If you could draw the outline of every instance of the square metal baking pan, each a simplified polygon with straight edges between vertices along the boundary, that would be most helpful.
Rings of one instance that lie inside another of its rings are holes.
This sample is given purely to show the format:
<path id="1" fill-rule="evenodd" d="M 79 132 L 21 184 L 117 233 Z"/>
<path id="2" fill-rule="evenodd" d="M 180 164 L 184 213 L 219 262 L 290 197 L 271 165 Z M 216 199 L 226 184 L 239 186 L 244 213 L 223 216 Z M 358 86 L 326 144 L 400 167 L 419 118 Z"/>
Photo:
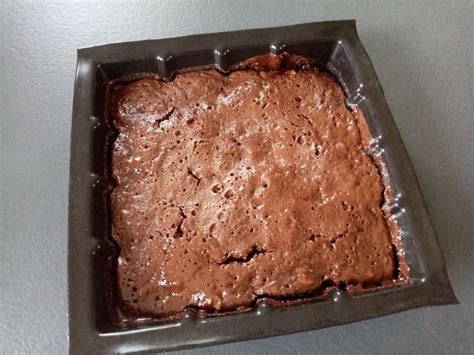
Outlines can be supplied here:
<path id="1" fill-rule="evenodd" d="M 185 37 L 114 44 L 79 49 L 74 96 L 70 168 L 68 269 L 69 285 L 69 337 L 71 353 L 160 351 L 279 335 L 331 326 L 384 315 L 422 306 L 457 303 L 448 278 L 444 261 L 436 238 L 412 167 L 384 97 L 383 92 L 369 58 L 358 37 L 354 21 L 333 21 L 281 27 L 189 36 Z M 114 305 L 114 259 L 118 253 L 110 238 L 109 196 L 112 186 L 109 176 L 110 147 L 114 134 L 107 123 L 105 114 L 107 85 L 114 79 L 141 73 L 157 73 L 169 79 L 174 73 L 195 68 L 216 67 L 226 70 L 248 58 L 262 54 L 284 52 L 314 59 L 322 69 L 331 71 L 347 93 L 347 106 L 360 109 L 364 114 L 373 137 L 372 152 L 382 157 L 388 170 L 394 195 L 390 210 L 401 230 L 401 241 L 410 272 L 408 283 L 351 296 L 337 289 L 332 290 L 328 299 L 310 301 L 283 307 L 273 307 L 264 301 L 248 312 L 214 317 L 199 317 L 192 310 L 186 311 L 180 319 L 149 325 L 118 326 L 110 310 Z"/>

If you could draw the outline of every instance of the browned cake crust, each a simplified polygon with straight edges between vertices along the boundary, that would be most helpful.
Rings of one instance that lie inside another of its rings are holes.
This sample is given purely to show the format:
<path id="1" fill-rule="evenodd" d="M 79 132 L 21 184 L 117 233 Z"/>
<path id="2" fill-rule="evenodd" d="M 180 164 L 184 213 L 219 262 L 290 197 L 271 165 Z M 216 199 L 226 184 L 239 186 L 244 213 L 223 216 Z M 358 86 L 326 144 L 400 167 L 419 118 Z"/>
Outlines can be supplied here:
<path id="1" fill-rule="evenodd" d="M 383 184 L 376 165 L 365 152 L 358 125 L 366 125 L 361 115 L 346 108 L 344 92 L 331 75 L 311 69 L 281 73 L 242 69 L 225 76 L 213 70 L 197 71 L 178 75 L 172 82 L 150 79 L 143 79 L 119 86 L 114 93 L 111 108 L 112 121 L 119 133 L 113 147 L 112 174 L 117 183 L 111 197 L 113 223 L 112 235 L 122 249 L 117 263 L 119 287 L 123 301 L 139 313 L 161 317 L 176 314 L 189 306 L 212 311 L 236 310 L 252 305 L 256 299 L 266 297 L 282 300 L 313 294 L 327 284 L 369 287 L 393 280 L 396 267 L 390 230 L 381 207 L 383 200 Z"/>

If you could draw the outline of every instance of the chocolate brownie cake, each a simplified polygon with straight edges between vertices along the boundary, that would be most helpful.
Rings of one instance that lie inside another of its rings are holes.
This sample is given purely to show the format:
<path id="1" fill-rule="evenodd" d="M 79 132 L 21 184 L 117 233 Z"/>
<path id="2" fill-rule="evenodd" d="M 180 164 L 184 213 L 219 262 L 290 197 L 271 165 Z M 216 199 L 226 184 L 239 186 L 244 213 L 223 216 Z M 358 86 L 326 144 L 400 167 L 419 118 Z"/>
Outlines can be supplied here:
<path id="1" fill-rule="evenodd" d="M 376 164 L 366 153 L 361 132 L 368 130 L 363 116 L 345 106 L 345 93 L 331 75 L 311 67 L 301 70 L 269 71 L 246 68 L 224 75 L 212 69 L 179 74 L 170 83 L 154 77 L 115 85 L 110 106 L 111 120 L 118 133 L 112 152 L 112 174 L 116 185 L 111 195 L 112 235 L 120 248 L 117 266 L 119 289 L 123 302 L 138 314 L 165 317 L 177 315 L 187 307 L 213 312 L 232 311 L 247 308 L 262 298 L 284 301 L 318 295 L 330 284 L 348 289 L 369 288 L 393 282 L 397 271 L 397 260 L 393 245 L 396 234 L 383 210 L 384 186 Z"/>

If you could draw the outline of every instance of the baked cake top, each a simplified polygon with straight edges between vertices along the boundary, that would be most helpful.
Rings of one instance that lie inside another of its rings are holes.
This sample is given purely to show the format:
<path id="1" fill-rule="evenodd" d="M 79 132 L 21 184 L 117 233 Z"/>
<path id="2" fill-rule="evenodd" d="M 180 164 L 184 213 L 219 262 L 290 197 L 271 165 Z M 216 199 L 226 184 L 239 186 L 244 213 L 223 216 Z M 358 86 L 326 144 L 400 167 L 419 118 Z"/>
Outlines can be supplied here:
<path id="1" fill-rule="evenodd" d="M 124 302 L 139 314 L 171 317 L 189 306 L 210 311 L 231 311 L 251 306 L 258 299 L 288 300 L 316 294 L 326 285 L 371 287 L 393 280 L 396 269 L 390 228 L 381 207 L 384 189 L 379 171 L 371 158 L 366 153 L 359 129 L 366 124 L 362 115 L 347 108 L 343 91 L 331 75 L 314 69 L 274 72 L 247 69 L 233 72 L 226 77 L 213 69 L 180 74 L 171 82 L 154 79 L 143 79 L 120 85 L 114 90 L 110 116 L 118 134 L 113 146 L 112 171 L 116 184 L 111 196 L 112 216 L 112 235 L 121 248 L 118 264 L 119 289 Z"/>

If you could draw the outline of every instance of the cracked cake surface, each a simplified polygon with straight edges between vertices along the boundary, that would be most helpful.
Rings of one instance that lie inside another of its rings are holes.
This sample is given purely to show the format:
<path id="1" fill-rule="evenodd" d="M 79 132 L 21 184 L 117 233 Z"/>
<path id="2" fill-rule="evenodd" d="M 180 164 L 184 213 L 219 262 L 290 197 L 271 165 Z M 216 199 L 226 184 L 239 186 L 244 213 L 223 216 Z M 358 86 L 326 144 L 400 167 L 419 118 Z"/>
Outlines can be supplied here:
<path id="1" fill-rule="evenodd" d="M 331 75 L 313 68 L 303 70 L 271 71 L 244 69 L 224 75 L 212 69 L 179 74 L 170 82 L 151 78 L 122 83 L 114 88 L 110 107 L 111 121 L 118 133 L 112 152 L 112 175 L 116 183 L 111 195 L 112 236 L 120 248 L 117 266 L 118 287 L 123 301 L 137 313 L 164 317 L 178 314 L 188 306 L 213 312 L 238 310 L 253 305 L 258 298 L 283 300 L 315 294 L 326 285 L 371 287 L 393 281 L 397 268 L 391 229 L 382 209 L 384 190 L 381 176 L 373 160 L 366 154 L 361 132 L 366 126 L 363 116 L 345 106 L 346 95 Z"/>

